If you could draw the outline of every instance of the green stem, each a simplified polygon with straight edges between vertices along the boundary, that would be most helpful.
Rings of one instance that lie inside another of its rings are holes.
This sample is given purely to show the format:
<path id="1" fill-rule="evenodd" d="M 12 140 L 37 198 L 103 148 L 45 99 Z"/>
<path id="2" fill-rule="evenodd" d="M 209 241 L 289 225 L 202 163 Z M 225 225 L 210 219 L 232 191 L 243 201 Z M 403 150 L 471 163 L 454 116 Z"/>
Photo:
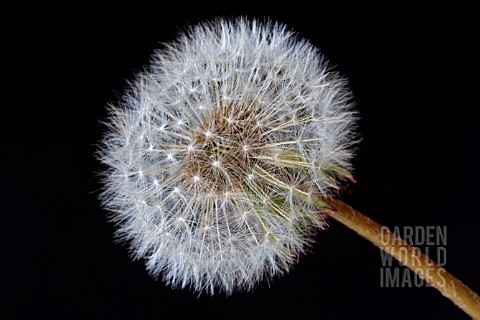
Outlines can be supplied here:
<path id="1" fill-rule="evenodd" d="M 337 221 L 343 224 L 391 255 L 418 275 L 439 291 L 466 313 L 474 319 L 480 319 L 480 297 L 463 283 L 443 268 L 439 266 L 432 260 L 420 252 L 420 250 L 411 246 L 389 230 L 337 199 L 318 196 L 312 196 L 311 201 L 325 213 Z"/>

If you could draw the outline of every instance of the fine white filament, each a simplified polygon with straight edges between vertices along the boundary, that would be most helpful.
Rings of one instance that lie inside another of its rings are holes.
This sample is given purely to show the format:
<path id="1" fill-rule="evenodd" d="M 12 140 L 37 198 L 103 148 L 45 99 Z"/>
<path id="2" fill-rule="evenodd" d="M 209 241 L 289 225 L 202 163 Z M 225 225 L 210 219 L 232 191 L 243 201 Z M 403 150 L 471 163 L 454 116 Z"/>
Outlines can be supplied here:
<path id="1" fill-rule="evenodd" d="M 312 239 L 315 230 L 324 228 L 326 224 L 319 212 L 307 199 L 312 193 L 329 194 L 338 187 L 338 180 L 348 177 L 354 132 L 355 116 L 349 103 L 350 96 L 343 79 L 329 69 L 320 52 L 307 41 L 300 39 L 283 25 L 242 19 L 228 21 L 220 19 L 191 28 L 176 41 L 155 53 L 150 67 L 138 76 L 119 103 L 109 108 L 110 114 L 98 156 L 106 166 L 103 175 L 104 190 L 100 197 L 116 225 L 119 239 L 129 243 L 134 259 L 145 259 L 147 269 L 152 276 L 159 277 L 174 287 L 188 287 L 195 291 L 213 294 L 219 290 L 229 294 L 238 289 L 248 290 L 261 280 L 287 271 Z M 305 195 L 301 201 L 294 193 Z"/>

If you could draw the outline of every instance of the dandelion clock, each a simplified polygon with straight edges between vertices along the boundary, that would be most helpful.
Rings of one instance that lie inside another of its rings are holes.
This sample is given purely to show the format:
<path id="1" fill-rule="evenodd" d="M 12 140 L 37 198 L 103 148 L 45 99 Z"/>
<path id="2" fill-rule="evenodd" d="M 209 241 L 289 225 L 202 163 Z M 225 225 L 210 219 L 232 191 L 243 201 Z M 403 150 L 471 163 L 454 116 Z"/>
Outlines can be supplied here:
<path id="1" fill-rule="evenodd" d="M 176 288 L 188 288 L 196 292 L 231 294 L 236 291 L 249 290 L 261 281 L 288 271 L 312 240 L 315 232 L 326 227 L 324 217 L 328 216 L 342 223 L 401 261 L 449 298 L 472 317 L 480 318 L 480 304 L 477 295 L 449 273 L 395 235 L 336 198 L 338 189 L 353 178 L 351 174 L 352 147 L 357 143 L 355 128 L 357 115 L 351 104 L 351 96 L 342 78 L 330 68 L 319 50 L 307 41 L 300 39 L 284 25 L 245 19 L 229 21 L 219 19 L 192 27 L 175 41 L 154 53 L 150 66 L 133 81 L 120 102 L 111 106 L 106 130 L 97 156 L 104 164 L 102 202 L 116 226 L 119 239 L 128 243 L 134 259 L 144 259 L 149 274 Z"/>

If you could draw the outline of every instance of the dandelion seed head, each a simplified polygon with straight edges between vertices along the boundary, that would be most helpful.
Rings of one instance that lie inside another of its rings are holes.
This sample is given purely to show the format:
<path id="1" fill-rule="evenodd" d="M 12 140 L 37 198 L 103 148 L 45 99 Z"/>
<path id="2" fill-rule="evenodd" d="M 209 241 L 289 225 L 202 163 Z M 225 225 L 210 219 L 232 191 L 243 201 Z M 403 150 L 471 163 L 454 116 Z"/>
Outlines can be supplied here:
<path id="1" fill-rule="evenodd" d="M 300 201 L 291 195 L 297 190 L 327 195 L 335 191 L 350 166 L 354 136 L 355 113 L 351 110 L 350 95 L 342 78 L 330 70 L 319 50 L 280 24 L 242 19 L 228 21 L 220 19 L 192 27 L 175 42 L 154 53 L 151 66 L 138 77 L 121 102 L 111 107 L 106 131 L 98 155 L 107 168 L 104 173 L 104 188 L 101 199 L 117 226 L 117 236 L 129 243 L 134 258 L 143 258 L 150 275 L 161 278 L 169 285 L 212 294 L 218 291 L 230 294 L 236 290 L 250 290 L 261 280 L 287 272 L 312 240 L 312 231 L 325 227 L 323 217 L 306 201 Z"/>

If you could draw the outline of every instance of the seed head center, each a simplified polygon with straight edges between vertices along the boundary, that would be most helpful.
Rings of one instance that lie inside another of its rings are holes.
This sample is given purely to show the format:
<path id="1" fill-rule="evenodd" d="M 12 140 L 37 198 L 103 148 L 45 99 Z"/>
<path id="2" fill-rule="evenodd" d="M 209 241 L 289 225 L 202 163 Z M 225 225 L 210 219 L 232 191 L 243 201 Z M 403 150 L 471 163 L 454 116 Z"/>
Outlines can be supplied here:
<path id="1" fill-rule="evenodd" d="M 194 188 L 204 191 L 225 192 L 241 185 L 252 169 L 255 164 L 258 147 L 263 144 L 262 128 L 258 127 L 259 107 L 255 104 L 248 104 L 244 105 L 226 105 L 218 109 L 204 120 L 196 131 L 192 134 L 191 138 L 194 142 L 196 153 L 187 153 L 183 159 L 184 163 L 183 175 L 192 178 L 188 181 L 195 181 L 195 177 L 202 177 L 203 184 L 194 184 Z"/>

